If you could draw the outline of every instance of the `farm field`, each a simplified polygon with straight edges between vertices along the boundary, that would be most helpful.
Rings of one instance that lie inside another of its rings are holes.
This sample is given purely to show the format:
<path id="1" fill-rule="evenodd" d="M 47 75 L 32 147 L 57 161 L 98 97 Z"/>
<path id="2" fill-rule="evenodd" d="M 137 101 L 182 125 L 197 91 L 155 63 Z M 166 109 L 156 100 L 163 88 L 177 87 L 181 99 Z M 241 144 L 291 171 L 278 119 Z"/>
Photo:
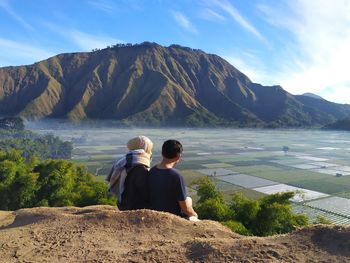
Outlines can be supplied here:
<path id="1" fill-rule="evenodd" d="M 183 157 L 177 168 L 184 175 L 187 186 L 191 188 L 193 183 L 198 179 L 204 176 L 210 176 L 216 181 L 219 189 L 224 192 L 225 198 L 230 198 L 231 193 L 240 192 L 253 198 L 257 198 L 270 193 L 292 190 L 298 193 L 293 200 L 295 211 L 306 213 L 313 219 L 318 215 L 324 216 L 334 223 L 350 224 L 350 149 L 350 133 L 343 132 L 304 130 L 275 130 L 241 129 L 172 129 L 144 129 L 138 128 L 122 129 L 114 128 L 84 129 L 80 128 L 68 129 L 63 128 L 57 129 L 32 129 L 40 133 L 52 133 L 64 139 L 74 142 L 74 153 L 73 160 L 80 164 L 86 165 L 90 172 L 94 174 L 101 180 L 108 174 L 113 161 L 127 151 L 126 143 L 130 138 L 140 135 L 147 135 L 154 143 L 153 158 L 152 165 L 156 164 L 160 159 L 160 151 L 163 141 L 172 138 L 181 141 L 184 147 Z M 196 191 L 191 191 L 194 196 Z"/>

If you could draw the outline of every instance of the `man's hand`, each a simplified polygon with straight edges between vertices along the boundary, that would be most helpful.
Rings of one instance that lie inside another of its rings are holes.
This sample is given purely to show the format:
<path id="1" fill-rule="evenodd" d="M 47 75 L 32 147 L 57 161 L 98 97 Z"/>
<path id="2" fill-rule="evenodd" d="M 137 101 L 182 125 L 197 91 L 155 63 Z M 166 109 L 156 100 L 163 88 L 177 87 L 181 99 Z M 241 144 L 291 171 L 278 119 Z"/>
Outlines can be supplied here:
<path id="1" fill-rule="evenodd" d="M 198 218 L 198 215 L 194 210 L 192 206 L 192 199 L 189 197 L 188 197 L 183 201 L 179 201 L 179 204 L 182 211 L 184 213 L 189 217 L 194 217 Z"/>

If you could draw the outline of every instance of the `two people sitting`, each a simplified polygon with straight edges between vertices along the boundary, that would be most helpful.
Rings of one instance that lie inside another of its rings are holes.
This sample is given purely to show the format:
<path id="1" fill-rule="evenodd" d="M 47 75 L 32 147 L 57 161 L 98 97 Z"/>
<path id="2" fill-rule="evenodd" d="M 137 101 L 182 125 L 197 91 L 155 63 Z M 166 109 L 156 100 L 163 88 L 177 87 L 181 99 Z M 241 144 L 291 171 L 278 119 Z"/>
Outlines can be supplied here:
<path id="1" fill-rule="evenodd" d="M 197 215 L 192 206 L 192 200 L 187 194 L 183 176 L 174 168 L 181 158 L 183 148 L 180 142 L 176 140 L 169 140 L 165 141 L 162 147 L 162 161 L 149 170 L 151 161 L 153 145 L 152 141 L 143 135 L 130 140 L 127 144 L 129 152 L 115 162 L 107 178 L 109 182 L 109 190 L 117 195 L 118 199 L 118 208 L 121 210 L 131 210 L 144 208 L 172 213 L 179 216 L 193 220 L 199 219 Z"/>

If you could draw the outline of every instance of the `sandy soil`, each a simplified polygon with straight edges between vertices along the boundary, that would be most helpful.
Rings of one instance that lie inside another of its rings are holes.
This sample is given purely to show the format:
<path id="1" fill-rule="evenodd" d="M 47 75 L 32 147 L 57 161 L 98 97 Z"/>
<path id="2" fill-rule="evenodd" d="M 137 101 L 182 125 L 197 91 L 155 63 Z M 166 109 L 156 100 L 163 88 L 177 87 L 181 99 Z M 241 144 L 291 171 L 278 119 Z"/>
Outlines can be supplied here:
<path id="1" fill-rule="evenodd" d="M 0 262 L 148 262 L 328 262 L 350 262 L 350 227 L 328 226 L 320 225 L 302 229 L 289 234 L 265 238 L 253 237 L 244 237 L 232 232 L 221 224 L 211 221 L 190 222 L 169 214 L 146 210 L 126 212 L 120 212 L 110 206 L 92 206 L 83 208 L 43 208 L 23 209 L 13 212 L 6 212 L 0 211 Z"/>

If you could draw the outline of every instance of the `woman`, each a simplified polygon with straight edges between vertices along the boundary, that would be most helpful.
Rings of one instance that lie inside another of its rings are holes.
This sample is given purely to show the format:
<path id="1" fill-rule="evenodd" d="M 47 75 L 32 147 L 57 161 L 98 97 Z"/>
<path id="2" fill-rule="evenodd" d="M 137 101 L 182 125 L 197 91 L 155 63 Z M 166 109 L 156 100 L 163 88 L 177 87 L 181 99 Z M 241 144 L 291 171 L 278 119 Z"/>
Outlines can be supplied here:
<path id="1" fill-rule="evenodd" d="M 149 194 L 149 171 L 151 160 L 153 145 L 152 141 L 147 136 L 138 136 L 128 141 L 127 145 L 129 152 L 115 162 L 107 178 L 109 182 L 109 191 L 118 196 L 118 208 L 121 210 L 130 210 L 141 209 L 150 207 Z"/>

